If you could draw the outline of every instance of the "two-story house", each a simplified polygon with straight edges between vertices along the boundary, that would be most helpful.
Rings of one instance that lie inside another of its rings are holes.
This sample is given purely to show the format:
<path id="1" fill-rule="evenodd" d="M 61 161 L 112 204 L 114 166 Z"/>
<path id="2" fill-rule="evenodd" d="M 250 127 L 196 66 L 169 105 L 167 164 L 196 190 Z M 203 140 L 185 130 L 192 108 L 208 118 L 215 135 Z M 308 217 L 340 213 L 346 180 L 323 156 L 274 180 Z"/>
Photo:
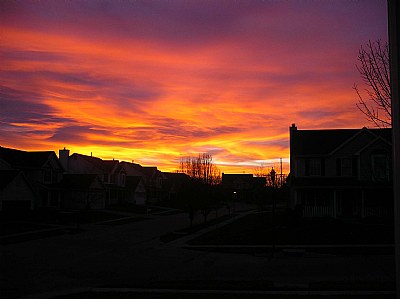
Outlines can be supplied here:
<path id="1" fill-rule="evenodd" d="M 290 176 L 288 180 L 291 192 L 290 199 L 290 207 L 301 211 L 302 215 L 306 217 L 320 217 L 324 216 L 343 217 L 391 216 L 392 211 L 392 181 L 391 158 L 391 129 L 370 129 L 366 128 L 358 129 L 310 130 L 300 130 L 293 124 L 290 128 Z"/>
<path id="2" fill-rule="evenodd" d="M 35 202 L 31 208 L 46 207 L 60 208 L 60 190 L 59 183 L 62 178 L 63 168 L 56 155 L 53 151 L 25 151 L 3 147 L 0 147 L 0 167 L 4 170 L 19 170 L 23 172 L 30 185 L 33 189 L 36 196 Z"/>
<path id="3" fill-rule="evenodd" d="M 65 149 L 59 150 L 60 161 L 67 174 L 93 174 L 97 175 L 104 186 L 106 191 L 106 206 L 113 205 L 125 200 L 127 195 L 126 184 L 126 172 L 122 164 L 117 160 L 103 160 L 97 157 L 74 153 L 71 156 L 69 150 L 64 148 Z"/>
<path id="4" fill-rule="evenodd" d="M 104 209 L 106 205 L 106 188 L 98 175 L 94 174 L 64 174 L 60 186 L 62 191 L 61 198 L 61 208 L 66 209 Z"/>
<path id="5" fill-rule="evenodd" d="M 146 203 L 156 203 L 161 201 L 166 198 L 165 192 L 164 191 L 163 184 L 167 179 L 163 172 L 162 172 L 155 167 L 141 166 L 140 164 L 121 161 L 121 165 L 125 168 L 127 176 L 138 176 L 142 177 L 145 187 L 146 191 Z"/>

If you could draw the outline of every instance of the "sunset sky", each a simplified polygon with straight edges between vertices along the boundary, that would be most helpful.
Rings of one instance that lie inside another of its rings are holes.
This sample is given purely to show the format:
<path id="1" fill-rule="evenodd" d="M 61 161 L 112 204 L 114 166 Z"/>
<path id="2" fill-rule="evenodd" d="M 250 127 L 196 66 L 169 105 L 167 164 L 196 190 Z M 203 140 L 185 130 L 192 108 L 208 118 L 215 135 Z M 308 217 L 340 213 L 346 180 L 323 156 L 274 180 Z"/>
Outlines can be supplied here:
<path id="1" fill-rule="evenodd" d="M 155 166 L 164 171 L 176 170 L 180 157 L 205 152 L 210 152 L 221 171 L 231 173 L 252 173 L 255 167 L 278 165 L 279 158 L 283 158 L 285 170 L 289 156 L 289 127 L 293 122 L 301 129 L 354 128 L 370 125 L 355 106 L 357 99 L 352 84 L 361 82 L 355 66 L 359 47 L 370 40 L 387 40 L 387 15 L 386 0 L 255 0 L 197 0 L 114 1 L 90 0 L 56 0 L 16 1 L 0 1 L 0 145 L 25 150 L 58 150 L 65 147 L 74 152 L 110 159 L 117 159 Z"/>

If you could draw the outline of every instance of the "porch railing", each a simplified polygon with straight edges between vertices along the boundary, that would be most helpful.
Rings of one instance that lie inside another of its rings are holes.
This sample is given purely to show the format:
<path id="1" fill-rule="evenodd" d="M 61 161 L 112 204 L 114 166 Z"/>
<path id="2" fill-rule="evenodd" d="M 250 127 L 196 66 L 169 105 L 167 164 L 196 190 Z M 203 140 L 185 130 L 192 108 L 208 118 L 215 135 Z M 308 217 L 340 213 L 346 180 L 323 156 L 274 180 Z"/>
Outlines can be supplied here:
<path id="1" fill-rule="evenodd" d="M 304 206 L 303 209 L 303 217 L 333 217 L 334 215 L 334 208 L 330 206 Z"/>

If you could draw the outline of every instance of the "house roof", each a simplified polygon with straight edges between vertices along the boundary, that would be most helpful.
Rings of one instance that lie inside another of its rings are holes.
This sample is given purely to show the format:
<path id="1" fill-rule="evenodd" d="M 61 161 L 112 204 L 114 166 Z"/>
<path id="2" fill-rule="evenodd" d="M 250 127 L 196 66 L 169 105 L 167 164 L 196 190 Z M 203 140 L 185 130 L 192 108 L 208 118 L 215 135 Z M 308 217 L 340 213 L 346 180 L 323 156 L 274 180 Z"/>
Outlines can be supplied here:
<path id="1" fill-rule="evenodd" d="M 191 180 L 190 176 L 184 173 L 170 172 L 163 172 L 163 173 L 166 178 L 167 179 L 173 181 L 187 182 Z"/>
<path id="2" fill-rule="evenodd" d="M 2 159 L 15 168 L 19 168 L 23 169 L 30 168 L 41 168 L 48 160 L 51 155 L 55 155 L 54 151 L 32 151 L 30 152 L 14 149 L 2 147 L 0 145 L 0 158 Z"/>
<path id="3" fill-rule="evenodd" d="M 139 184 L 142 179 L 142 177 L 140 176 L 127 176 L 126 179 L 125 186 L 128 188 L 136 189 L 136 188 Z"/>
<path id="4" fill-rule="evenodd" d="M 142 173 L 148 177 L 150 178 L 157 173 L 158 170 L 157 167 L 143 166 L 141 168 Z"/>
<path id="5" fill-rule="evenodd" d="M 364 128 L 362 129 L 343 129 L 321 130 L 296 130 L 292 132 L 291 141 L 291 150 L 292 154 L 303 155 L 327 155 L 352 138 L 364 130 L 371 133 L 377 137 L 380 137 L 391 143 L 391 129 L 370 129 Z"/>
<path id="6" fill-rule="evenodd" d="M 103 169 L 107 172 L 105 173 L 112 173 L 115 168 L 116 170 L 116 168 L 119 163 L 119 161 L 117 160 L 102 160 Z"/>
<path id="7" fill-rule="evenodd" d="M 183 187 L 184 186 L 188 186 L 193 182 L 191 177 L 186 174 L 182 173 L 170 172 L 162 172 L 163 176 L 167 179 L 163 182 L 163 188 L 167 190 L 172 188 L 179 189 Z"/>
<path id="8" fill-rule="evenodd" d="M 19 173 L 21 171 L 13 170 L 0 170 L 0 190 L 4 190 L 15 178 Z"/>
<path id="9" fill-rule="evenodd" d="M 122 166 L 125 170 L 128 176 L 144 176 L 143 172 L 142 168 L 144 168 L 139 164 L 124 161 L 120 161 Z"/>
<path id="10" fill-rule="evenodd" d="M 68 158 L 72 159 L 76 159 L 79 157 L 85 160 L 89 163 L 95 168 L 99 170 L 104 171 L 103 160 L 97 157 L 89 156 L 81 154 L 75 153 Z"/>

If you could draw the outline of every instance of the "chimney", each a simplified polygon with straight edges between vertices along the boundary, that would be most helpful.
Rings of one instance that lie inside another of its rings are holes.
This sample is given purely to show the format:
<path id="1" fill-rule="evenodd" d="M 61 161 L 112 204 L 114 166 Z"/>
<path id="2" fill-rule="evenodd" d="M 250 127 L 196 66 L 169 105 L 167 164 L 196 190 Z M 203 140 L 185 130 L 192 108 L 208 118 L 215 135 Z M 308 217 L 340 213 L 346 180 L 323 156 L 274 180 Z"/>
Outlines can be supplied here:
<path id="1" fill-rule="evenodd" d="M 69 170 L 69 155 L 70 151 L 64 147 L 64 149 L 60 149 L 59 152 L 59 158 L 60 162 L 63 167 L 65 172 L 68 172 Z"/>
<path id="2" fill-rule="evenodd" d="M 290 145 L 290 172 L 292 175 L 296 175 L 295 165 L 294 160 L 294 154 L 295 154 L 293 150 L 294 148 L 294 136 L 297 131 L 297 128 L 294 122 L 289 128 L 290 138 L 289 143 L 290 141 L 289 147 Z"/>

